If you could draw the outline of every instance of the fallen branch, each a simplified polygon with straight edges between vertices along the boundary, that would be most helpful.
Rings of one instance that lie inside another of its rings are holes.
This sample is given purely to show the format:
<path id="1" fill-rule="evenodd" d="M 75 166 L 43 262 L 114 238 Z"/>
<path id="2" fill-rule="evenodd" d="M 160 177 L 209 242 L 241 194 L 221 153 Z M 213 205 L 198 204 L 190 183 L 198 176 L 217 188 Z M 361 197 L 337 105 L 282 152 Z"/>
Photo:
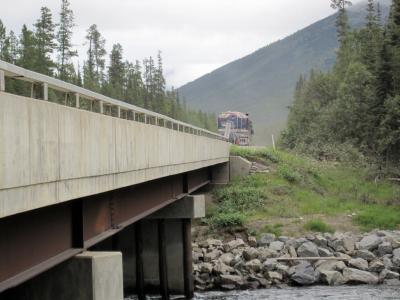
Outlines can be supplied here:
<path id="1" fill-rule="evenodd" d="M 390 178 L 387 180 L 391 181 L 395 181 L 400 182 L 400 178 Z"/>
<path id="2" fill-rule="evenodd" d="M 300 261 L 305 260 L 310 261 L 327 260 L 341 261 L 345 261 L 349 260 L 347 258 L 331 257 L 293 257 L 289 258 L 277 258 L 277 261 Z"/>

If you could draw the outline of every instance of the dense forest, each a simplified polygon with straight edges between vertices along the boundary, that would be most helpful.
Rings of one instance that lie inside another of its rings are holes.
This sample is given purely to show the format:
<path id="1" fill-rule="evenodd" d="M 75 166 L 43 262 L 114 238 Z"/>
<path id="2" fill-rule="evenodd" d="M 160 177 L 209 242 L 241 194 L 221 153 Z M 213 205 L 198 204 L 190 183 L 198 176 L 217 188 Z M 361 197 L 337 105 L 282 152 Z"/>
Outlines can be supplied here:
<path id="1" fill-rule="evenodd" d="M 332 0 L 332 7 L 339 11 L 336 24 L 339 43 L 335 67 L 329 72 L 312 71 L 308 76 L 301 76 L 296 87 L 293 104 L 290 109 L 287 129 L 283 132 L 282 143 L 286 147 L 310 154 L 322 159 L 362 158 L 372 162 L 381 169 L 399 175 L 400 143 L 400 0 L 393 1 L 387 23 L 382 21 L 379 5 L 374 0 L 368 0 L 367 13 L 364 28 L 351 30 L 348 22 L 347 9 L 351 2 L 343 0 Z"/>
<path id="2" fill-rule="evenodd" d="M 0 19 L 0 59 L 33 71 L 55 77 L 60 79 L 126 102 L 157 112 L 188 123 L 211 130 L 216 130 L 216 116 L 201 111 L 188 109 L 184 100 L 180 99 L 178 93 L 174 88 L 167 90 L 163 70 L 163 63 L 160 50 L 155 59 L 150 56 L 142 61 L 136 60 L 134 62 L 124 59 L 122 46 L 118 43 L 114 44 L 107 60 L 106 41 L 95 24 L 91 25 L 87 30 L 86 40 L 87 54 L 82 67 L 74 65 L 73 61 L 79 61 L 78 54 L 72 42 L 74 23 L 74 15 L 68 0 L 61 0 L 61 6 L 58 23 L 54 21 L 51 10 L 45 6 L 40 9 L 40 16 L 30 29 L 24 24 L 19 35 L 12 31 L 8 32 Z M 20 82 L 9 80 L 6 87 L 8 91 L 24 95 L 28 94 L 29 89 Z M 57 96 L 54 92 L 49 98 L 57 102 Z"/>

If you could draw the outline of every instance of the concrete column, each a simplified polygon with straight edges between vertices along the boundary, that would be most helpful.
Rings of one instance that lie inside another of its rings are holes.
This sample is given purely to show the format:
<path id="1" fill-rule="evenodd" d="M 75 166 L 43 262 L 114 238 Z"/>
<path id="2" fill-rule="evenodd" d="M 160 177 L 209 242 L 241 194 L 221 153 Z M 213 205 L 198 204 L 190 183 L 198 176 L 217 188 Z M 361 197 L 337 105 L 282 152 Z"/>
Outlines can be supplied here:
<path id="1" fill-rule="evenodd" d="M 104 114 L 104 106 L 103 101 L 98 102 L 100 103 L 100 113 L 103 114 Z"/>
<path id="2" fill-rule="evenodd" d="M 47 83 L 43 83 L 43 100 L 48 101 L 48 85 Z"/>
<path id="3" fill-rule="evenodd" d="M 120 252 L 84 252 L 71 259 L 17 287 L 6 292 L 5 298 L 0 298 L 1 299 L 26 300 L 55 300 L 123 300 L 122 256 Z"/>
<path id="4" fill-rule="evenodd" d="M 121 118 L 121 109 L 119 105 L 117 108 L 118 119 L 119 118 Z"/>
<path id="5" fill-rule="evenodd" d="M 80 96 L 77 92 L 75 95 L 76 99 L 76 108 L 79 108 L 80 106 Z"/>
<path id="6" fill-rule="evenodd" d="M 31 84 L 31 98 L 34 98 L 34 88 L 35 86 L 33 82 Z"/>
<path id="7" fill-rule="evenodd" d="M 0 92 L 4 92 L 5 90 L 5 75 L 3 70 L 0 70 Z"/>

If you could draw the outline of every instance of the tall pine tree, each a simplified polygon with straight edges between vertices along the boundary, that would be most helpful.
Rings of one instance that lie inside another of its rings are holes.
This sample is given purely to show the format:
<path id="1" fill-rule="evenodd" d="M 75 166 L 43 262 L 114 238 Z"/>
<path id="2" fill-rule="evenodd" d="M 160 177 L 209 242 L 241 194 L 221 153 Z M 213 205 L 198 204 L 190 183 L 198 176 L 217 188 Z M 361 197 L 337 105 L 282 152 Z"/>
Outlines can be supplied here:
<path id="1" fill-rule="evenodd" d="M 55 31 L 55 24 L 53 23 L 52 16 L 50 9 L 46 7 L 41 7 L 41 16 L 34 25 L 35 29 L 36 53 L 35 65 L 33 70 L 46 75 L 52 75 L 54 68 L 56 65 L 52 59 L 52 55 L 56 47 L 54 29 Z"/>

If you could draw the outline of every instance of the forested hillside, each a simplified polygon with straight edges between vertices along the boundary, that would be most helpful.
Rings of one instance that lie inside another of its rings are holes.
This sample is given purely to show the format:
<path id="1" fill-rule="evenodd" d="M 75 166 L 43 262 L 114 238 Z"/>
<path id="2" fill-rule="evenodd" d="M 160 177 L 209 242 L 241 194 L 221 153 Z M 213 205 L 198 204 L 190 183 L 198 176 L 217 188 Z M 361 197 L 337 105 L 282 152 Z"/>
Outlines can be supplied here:
<path id="1" fill-rule="evenodd" d="M 166 84 L 163 72 L 163 64 L 160 50 L 155 60 L 152 56 L 139 61 L 126 60 L 123 56 L 123 47 L 118 43 L 113 44 L 110 54 L 106 50 L 106 42 L 95 23 L 87 29 L 86 41 L 87 53 L 83 66 L 75 66 L 72 61 L 79 61 L 77 52 L 72 43 L 73 29 L 75 25 L 73 12 L 70 8 L 69 0 L 61 0 L 61 7 L 58 19 L 54 20 L 52 13 L 49 8 L 43 6 L 40 10 L 40 16 L 31 28 L 23 24 L 20 34 L 7 30 L 0 19 L 0 59 L 17 65 L 27 69 L 58 78 L 123 101 L 211 130 L 215 130 L 216 126 L 215 115 L 205 113 L 200 110 L 192 110 L 187 107 L 185 101 L 181 101 L 176 90 L 166 90 Z M 7 91 L 25 95 L 31 91 L 20 82 L 7 81 L 6 87 Z M 49 96 L 51 100 L 58 101 L 57 95 L 53 93 Z"/>
<path id="2" fill-rule="evenodd" d="M 326 71 L 330 69 L 335 61 L 335 50 L 338 46 L 336 36 L 335 22 L 336 16 L 332 15 L 288 37 L 263 48 L 243 58 L 228 64 L 202 77 L 179 88 L 179 93 L 189 104 L 207 111 L 217 113 L 227 110 L 237 110 L 249 113 L 254 120 L 255 134 L 255 142 L 259 144 L 269 143 L 271 133 L 278 133 L 284 128 L 288 112 L 288 106 L 293 102 L 293 91 L 300 74 L 308 74 L 313 69 Z M 348 13 L 351 26 L 358 27 L 363 26 L 365 13 L 364 5 L 355 5 Z M 382 18 L 386 18 L 389 8 L 389 0 L 380 1 Z"/>
<path id="3" fill-rule="evenodd" d="M 340 47 L 337 52 L 336 64 L 331 72 L 314 72 L 305 78 L 301 76 L 297 84 L 295 95 L 295 99 L 288 118 L 288 126 L 283 135 L 283 144 L 289 148 L 310 154 L 318 158 L 343 159 L 344 155 L 353 154 L 355 159 L 364 156 L 377 162 L 378 165 L 390 173 L 397 179 L 400 175 L 399 167 L 400 163 L 400 0 L 394 0 L 390 12 L 388 21 L 382 27 L 380 11 L 373 0 L 368 0 L 367 14 L 362 29 L 350 30 L 347 13 L 347 0 L 331 0 L 338 10 L 337 25 L 337 32 Z"/>

